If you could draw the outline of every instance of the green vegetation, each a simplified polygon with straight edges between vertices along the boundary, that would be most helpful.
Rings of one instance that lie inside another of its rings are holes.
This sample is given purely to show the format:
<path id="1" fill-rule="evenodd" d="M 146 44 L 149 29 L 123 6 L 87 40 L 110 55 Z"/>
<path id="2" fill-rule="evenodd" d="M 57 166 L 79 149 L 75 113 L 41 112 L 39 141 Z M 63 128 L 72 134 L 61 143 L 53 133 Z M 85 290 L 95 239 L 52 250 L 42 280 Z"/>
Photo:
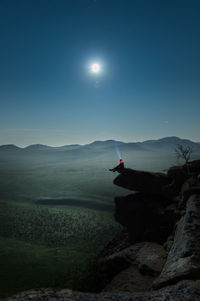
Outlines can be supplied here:
<path id="1" fill-rule="evenodd" d="M 164 249 L 168 252 L 169 252 L 174 242 L 174 237 L 171 235 L 170 235 L 167 240 L 163 245 Z"/>
<path id="2" fill-rule="evenodd" d="M 85 240 L 98 242 L 99 238 L 102 243 L 106 242 L 110 236 L 110 230 L 114 227 L 113 218 L 111 213 L 85 209 L 85 208 L 64 207 L 36 206 L 38 205 L 7 203 L 1 203 L 1 207 L 2 209 L 0 215 L 0 235 L 3 236 L 23 240 L 27 242 L 35 242 L 49 246 L 63 246 L 72 241 L 87 241 Z"/>
<path id="3" fill-rule="evenodd" d="M 114 221 L 111 213 L 93 210 L 77 207 L 60 207 L 40 206 L 28 204 L 1 202 L 0 225 L 0 272 L 1 278 L 0 285 L 1 297 L 3 297 L 24 290 L 32 288 L 40 287 L 61 286 L 86 291 L 98 290 L 100 283 L 97 278 L 101 268 L 97 263 L 96 257 L 105 244 L 111 239 L 120 228 Z"/>
<path id="4" fill-rule="evenodd" d="M 71 288 L 78 290 L 94 290 L 98 289 L 98 283 L 96 279 L 96 272 L 100 270 L 96 262 L 96 256 L 97 248 L 93 250 L 88 246 L 86 242 L 76 243 L 71 243 L 67 246 L 58 248 L 49 247 L 32 244 L 13 239 L 4 238 L 0 238 L 0 242 L 1 250 L 0 254 L 1 270 L 1 281 L 0 285 L 1 297 L 13 294 L 17 292 L 33 288 L 44 287 L 53 287 L 55 286 Z"/>
<path id="5" fill-rule="evenodd" d="M 186 210 L 181 210 L 180 213 L 181 216 L 184 216 L 186 212 Z"/>

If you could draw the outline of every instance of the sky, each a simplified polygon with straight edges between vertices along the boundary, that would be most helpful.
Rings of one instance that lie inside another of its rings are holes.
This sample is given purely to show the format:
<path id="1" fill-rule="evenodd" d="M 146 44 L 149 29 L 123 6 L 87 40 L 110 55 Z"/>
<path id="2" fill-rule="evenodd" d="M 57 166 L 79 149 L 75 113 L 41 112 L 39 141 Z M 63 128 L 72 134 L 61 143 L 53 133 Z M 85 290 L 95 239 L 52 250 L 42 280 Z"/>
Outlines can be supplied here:
<path id="1" fill-rule="evenodd" d="M 0 0 L 0 144 L 14 144 L 22 146 L 38 143 L 55 146 L 78 143 L 83 144 L 98 140 L 114 139 L 126 142 L 141 141 L 169 136 L 177 136 L 200 142 L 200 17 L 200 0 L 47 0 Z M 93 62 L 99 62 L 102 71 L 97 74 L 91 73 L 90 67 Z"/>

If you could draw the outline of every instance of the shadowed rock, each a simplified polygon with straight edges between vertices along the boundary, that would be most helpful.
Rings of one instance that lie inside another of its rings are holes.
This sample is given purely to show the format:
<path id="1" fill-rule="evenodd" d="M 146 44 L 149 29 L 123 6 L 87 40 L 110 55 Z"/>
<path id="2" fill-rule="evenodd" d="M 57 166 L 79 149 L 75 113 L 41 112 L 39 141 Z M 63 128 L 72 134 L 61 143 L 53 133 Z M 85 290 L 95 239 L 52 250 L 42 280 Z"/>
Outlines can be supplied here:
<path id="1" fill-rule="evenodd" d="M 115 197 L 115 217 L 116 221 L 127 228 L 129 233 L 131 242 L 148 241 L 155 241 L 161 243 L 165 241 L 172 231 L 177 218 L 173 210 L 168 210 L 166 202 L 159 195 L 148 195 L 140 193 L 130 195 L 123 197 Z"/>
<path id="2" fill-rule="evenodd" d="M 111 250 L 114 252 L 107 252 L 105 250 L 112 251 L 109 249 L 110 245 L 107 245 L 104 252 L 105 256 L 100 259 L 100 263 L 104 265 L 106 272 L 107 277 L 108 275 L 107 284 L 104 291 L 109 291 L 112 287 L 112 291 L 119 291 L 117 292 L 126 291 L 144 291 L 149 289 L 156 278 L 159 275 L 166 260 L 166 252 L 162 246 L 156 243 L 152 242 L 142 242 L 133 244 L 120 250 L 117 248 Z M 137 282 L 135 278 L 137 274 Z M 111 286 L 108 284 L 112 283 Z M 147 282 L 145 285 L 145 280 Z"/>
<path id="3" fill-rule="evenodd" d="M 133 292 L 131 293 L 140 292 L 144 292 L 150 290 L 150 289 L 155 278 L 151 275 L 145 275 L 141 274 L 137 267 L 136 267 L 132 265 L 118 274 L 112 279 L 112 280 L 103 290 L 103 292 L 112 292 L 116 293 L 125 292 Z"/>
<path id="4" fill-rule="evenodd" d="M 173 188 L 174 194 L 178 194 L 181 188 L 182 184 L 186 181 L 189 176 L 187 172 L 187 168 L 183 166 L 174 166 L 168 169 L 170 170 L 167 171 L 167 175 L 171 180 L 171 187 Z"/>
<path id="5" fill-rule="evenodd" d="M 166 193 L 172 195 L 173 193 L 169 186 L 172 182 L 172 181 L 173 180 L 163 173 L 155 173 L 151 172 L 141 171 L 125 168 L 121 174 L 114 179 L 114 184 L 121 187 L 132 190 L 150 194 L 157 194 L 161 195 L 166 196 Z"/>
<path id="6" fill-rule="evenodd" d="M 195 161 L 183 166 L 176 166 L 169 169 L 167 174 L 138 171 L 126 168 L 121 171 L 119 176 L 114 180 L 114 184 L 130 190 L 140 191 L 134 194 L 115 198 L 115 220 L 128 229 L 131 245 L 123 249 L 119 248 L 122 244 L 118 243 L 118 249 L 115 245 L 114 253 L 106 251 L 106 255 L 102 261 L 110 270 L 114 271 L 118 266 L 118 274 L 116 273 L 109 284 L 103 290 L 107 292 L 133 292 L 135 297 L 135 292 L 144 292 L 141 300 L 145 300 L 145 291 L 152 290 L 152 283 L 154 288 L 159 289 L 164 286 L 167 291 L 168 285 L 172 290 L 173 284 L 177 284 L 176 288 L 178 293 L 179 282 L 185 279 L 195 280 L 199 279 L 200 269 L 200 247 L 199 243 L 200 239 L 200 214 L 199 183 L 198 176 L 200 169 L 199 161 Z M 177 227 L 173 245 L 166 261 L 166 253 L 162 246 L 156 243 L 165 244 L 169 242 L 169 237 L 173 237 L 176 223 L 179 218 L 178 227 Z M 182 213 L 178 210 L 178 204 L 183 198 L 187 206 L 186 216 L 181 218 Z M 191 288 L 189 296 L 184 298 L 179 294 L 178 300 L 200 300 L 193 293 Z M 171 300 L 176 300 L 177 297 L 166 294 L 163 300 L 167 297 Z M 185 281 L 182 288 L 189 283 L 189 281 Z M 144 270 L 140 270 L 139 266 L 145 266 Z M 146 270 L 147 274 L 141 272 Z M 151 300 L 150 294 L 148 299 Z M 194 193 L 198 193 L 195 197 Z"/>
<path id="7" fill-rule="evenodd" d="M 163 247 L 157 243 L 153 242 L 141 242 L 132 245 L 120 251 L 116 251 L 109 255 L 108 255 L 101 259 L 101 262 L 107 265 L 108 266 L 115 266 L 122 262 L 126 263 L 130 265 L 137 264 L 142 264 L 147 266 L 153 271 L 156 273 L 160 273 L 164 264 L 165 263 L 167 254 Z"/>
<path id="8" fill-rule="evenodd" d="M 100 257 L 103 258 L 104 258 L 113 254 L 119 252 L 124 249 L 129 247 L 131 244 L 129 236 L 127 229 L 124 229 L 119 233 L 110 241 L 109 242 L 100 253 Z"/>

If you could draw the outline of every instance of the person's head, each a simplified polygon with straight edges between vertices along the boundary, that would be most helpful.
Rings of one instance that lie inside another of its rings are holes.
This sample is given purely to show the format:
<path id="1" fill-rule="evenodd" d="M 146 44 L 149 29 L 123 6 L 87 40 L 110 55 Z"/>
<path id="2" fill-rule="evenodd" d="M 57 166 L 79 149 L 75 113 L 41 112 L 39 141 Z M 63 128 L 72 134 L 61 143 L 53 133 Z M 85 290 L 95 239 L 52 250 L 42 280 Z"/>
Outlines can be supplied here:
<path id="1" fill-rule="evenodd" d="M 120 159 L 120 164 L 124 163 L 122 159 Z"/>

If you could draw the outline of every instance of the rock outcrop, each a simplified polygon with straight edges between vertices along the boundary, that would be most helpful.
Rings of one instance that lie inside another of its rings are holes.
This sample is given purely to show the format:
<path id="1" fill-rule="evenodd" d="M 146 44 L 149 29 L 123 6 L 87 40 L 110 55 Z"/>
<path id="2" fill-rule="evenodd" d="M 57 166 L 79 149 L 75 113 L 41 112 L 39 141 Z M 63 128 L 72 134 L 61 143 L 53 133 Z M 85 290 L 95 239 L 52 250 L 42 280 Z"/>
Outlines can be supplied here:
<path id="1" fill-rule="evenodd" d="M 130 245 L 122 249 L 115 247 L 112 254 L 108 252 L 102 260 L 106 265 L 108 269 L 114 270 L 115 265 L 118 267 L 118 271 L 104 289 L 104 291 L 120 292 L 152 292 L 153 290 L 160 291 L 160 289 L 179 287 L 180 283 L 199 283 L 200 277 L 200 183 L 199 179 L 200 169 L 200 161 L 195 161 L 183 166 L 176 166 L 169 169 L 166 175 L 158 173 L 151 173 L 126 169 L 114 180 L 114 184 L 132 190 L 138 190 L 135 194 L 115 198 L 115 220 L 125 227 L 129 235 Z M 179 300 L 200 300 L 192 292 L 191 287 L 191 299 L 182 296 Z M 140 254 L 146 254 L 142 258 Z"/>
<path id="2" fill-rule="evenodd" d="M 157 173 L 141 171 L 131 169 L 127 168 L 124 168 L 120 175 L 115 178 L 114 183 L 114 184 L 130 190 L 139 191 L 144 192 L 142 193 L 154 194 L 158 195 L 158 194 L 166 196 L 166 188 L 170 196 L 173 192 L 170 187 L 173 181 L 172 179 L 163 173 Z"/>

